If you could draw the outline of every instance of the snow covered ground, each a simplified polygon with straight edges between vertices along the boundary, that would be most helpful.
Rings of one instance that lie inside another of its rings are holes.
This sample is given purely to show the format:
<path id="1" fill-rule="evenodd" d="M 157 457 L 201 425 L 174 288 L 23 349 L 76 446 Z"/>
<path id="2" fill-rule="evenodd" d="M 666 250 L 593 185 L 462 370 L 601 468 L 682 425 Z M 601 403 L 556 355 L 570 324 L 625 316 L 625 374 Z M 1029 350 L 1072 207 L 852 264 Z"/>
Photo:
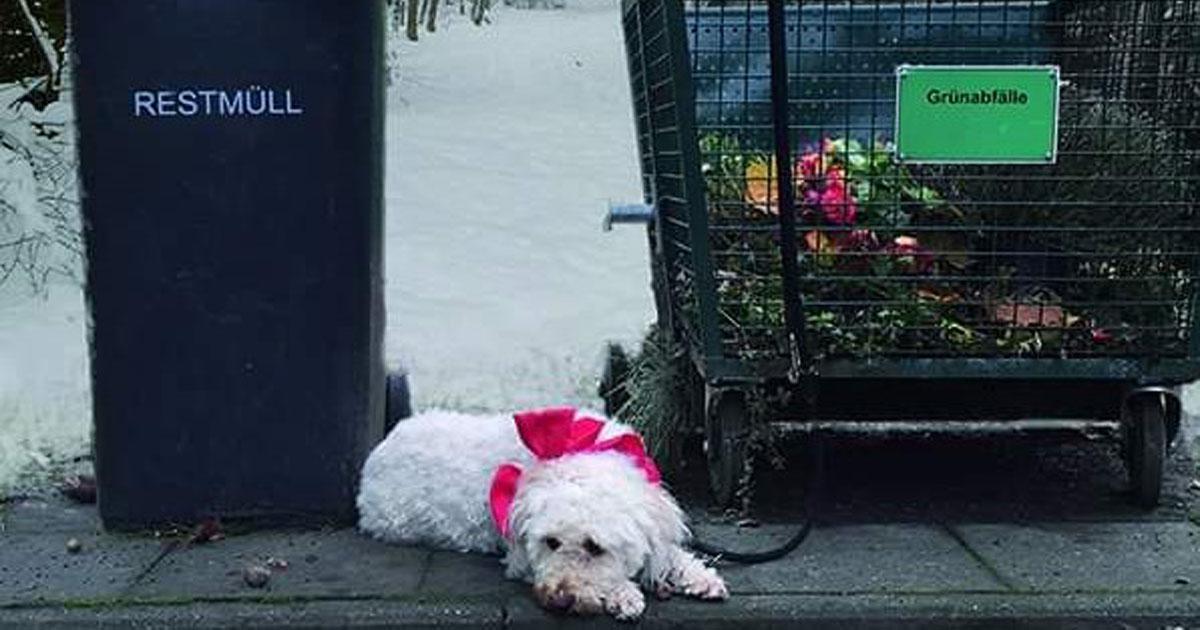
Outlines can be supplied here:
<path id="1" fill-rule="evenodd" d="M 498 10 L 491 25 L 480 29 L 463 20 L 446 19 L 437 34 L 423 37 L 420 44 L 394 43 L 401 65 L 388 97 L 387 154 L 387 358 L 410 370 L 416 405 L 498 409 L 559 402 L 592 403 L 603 344 L 608 338 L 634 342 L 652 316 L 644 231 L 635 227 L 602 234 L 600 224 L 606 201 L 640 199 L 634 135 L 616 5 L 613 0 L 574 0 L 571 8 L 560 11 Z M 13 283 L 0 294 L 0 494 L 14 485 L 21 471 L 37 473 L 54 460 L 85 453 L 90 429 L 84 301 L 77 286 L 59 281 L 41 298 Z"/>

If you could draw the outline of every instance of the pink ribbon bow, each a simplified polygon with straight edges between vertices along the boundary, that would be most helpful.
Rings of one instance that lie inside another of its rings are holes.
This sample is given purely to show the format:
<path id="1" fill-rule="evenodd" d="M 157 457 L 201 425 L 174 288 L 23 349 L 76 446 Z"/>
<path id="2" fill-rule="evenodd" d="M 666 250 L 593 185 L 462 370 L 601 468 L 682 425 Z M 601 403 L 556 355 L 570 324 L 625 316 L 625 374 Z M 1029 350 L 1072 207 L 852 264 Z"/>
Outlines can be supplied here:
<path id="1" fill-rule="evenodd" d="M 629 456 L 651 484 L 660 484 L 661 475 L 656 465 L 646 452 L 641 437 L 631 433 L 596 442 L 604 426 L 604 421 L 589 417 L 576 417 L 576 409 L 569 407 L 557 407 L 516 413 L 514 417 L 520 439 L 539 461 L 551 460 L 565 455 L 612 450 Z M 507 538 L 509 534 L 509 515 L 522 470 L 518 464 L 507 463 L 500 466 L 494 474 L 489 495 L 491 514 L 500 534 Z"/>

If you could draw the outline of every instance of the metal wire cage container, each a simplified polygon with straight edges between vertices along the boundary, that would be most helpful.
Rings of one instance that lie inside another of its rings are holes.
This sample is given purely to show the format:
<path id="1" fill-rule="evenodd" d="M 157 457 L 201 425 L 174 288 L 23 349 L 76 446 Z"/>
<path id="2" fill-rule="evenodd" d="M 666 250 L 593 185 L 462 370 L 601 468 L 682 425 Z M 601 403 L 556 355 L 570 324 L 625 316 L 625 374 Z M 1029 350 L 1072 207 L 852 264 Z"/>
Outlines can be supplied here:
<path id="1" fill-rule="evenodd" d="M 737 1 L 623 0 L 623 23 L 649 229 L 660 325 L 685 343 L 704 390 L 708 461 L 718 500 L 729 500 L 745 456 L 747 390 L 777 385 L 801 394 L 775 411 L 779 421 L 836 429 L 850 422 L 963 421 L 980 430 L 1043 419 L 1050 428 L 1088 421 L 1111 427 L 1124 444 L 1135 500 L 1146 506 L 1158 502 L 1164 453 L 1179 426 L 1178 384 L 1200 377 L 1200 11 L 1199 0 L 807 0 Z M 908 160 L 895 150 L 898 76 L 909 66 L 1016 66 L 1045 68 L 1058 79 L 1056 149 L 1038 164 L 927 163 Z"/>

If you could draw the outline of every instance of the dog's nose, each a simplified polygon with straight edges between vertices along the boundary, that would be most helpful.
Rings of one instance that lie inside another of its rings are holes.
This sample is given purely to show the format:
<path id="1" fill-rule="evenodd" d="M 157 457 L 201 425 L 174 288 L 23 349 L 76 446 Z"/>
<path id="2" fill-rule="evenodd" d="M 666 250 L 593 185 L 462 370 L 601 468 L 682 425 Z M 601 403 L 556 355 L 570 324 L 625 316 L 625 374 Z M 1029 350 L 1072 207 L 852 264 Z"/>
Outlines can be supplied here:
<path id="1" fill-rule="evenodd" d="M 558 591 L 551 596 L 547 602 L 548 607 L 553 610 L 564 612 L 570 610 L 576 600 L 575 595 L 564 591 Z"/>

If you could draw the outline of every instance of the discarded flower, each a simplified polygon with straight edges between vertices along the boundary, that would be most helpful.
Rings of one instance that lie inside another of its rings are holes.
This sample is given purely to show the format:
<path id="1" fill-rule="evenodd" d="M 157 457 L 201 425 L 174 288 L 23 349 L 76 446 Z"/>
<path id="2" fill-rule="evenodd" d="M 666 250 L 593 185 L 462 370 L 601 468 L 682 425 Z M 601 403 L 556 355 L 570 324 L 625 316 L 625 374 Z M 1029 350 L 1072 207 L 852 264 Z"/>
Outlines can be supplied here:
<path id="1" fill-rule="evenodd" d="M 919 288 L 916 293 L 919 298 L 926 301 L 947 304 L 959 302 L 962 300 L 962 295 L 948 287 L 929 287 Z"/>
<path id="2" fill-rule="evenodd" d="M 857 207 L 851 197 L 836 191 L 827 190 L 821 197 L 820 203 L 824 218 L 829 222 L 835 225 L 853 225 L 857 216 Z"/>
<path id="3" fill-rule="evenodd" d="M 776 174 L 773 161 L 768 159 L 762 159 L 751 162 L 745 169 L 745 193 L 744 197 L 746 203 L 767 214 L 778 214 L 778 205 L 775 182 Z"/>
<path id="4" fill-rule="evenodd" d="M 825 232 L 813 230 L 805 234 L 804 239 L 809 250 L 821 254 L 835 253 L 838 249 L 838 245 L 837 241 L 832 235 Z"/>
<path id="5" fill-rule="evenodd" d="M 878 237 L 872 230 L 866 229 L 858 229 L 850 232 L 846 238 L 844 246 L 846 250 L 870 251 L 878 249 L 880 245 Z"/>
<path id="6" fill-rule="evenodd" d="M 820 197 L 820 204 L 824 218 L 829 222 L 835 225 L 851 225 L 855 223 L 857 216 L 857 206 L 853 197 L 848 190 L 845 182 L 835 169 L 828 173 L 826 186 Z"/>
<path id="7" fill-rule="evenodd" d="M 797 161 L 796 176 L 798 183 L 807 182 L 813 182 L 822 176 L 824 171 L 824 158 L 820 153 L 814 152 L 808 152 Z"/>
<path id="8" fill-rule="evenodd" d="M 897 236 L 887 248 L 888 252 L 897 257 L 898 262 L 909 272 L 924 273 L 929 271 L 933 264 L 933 256 L 929 251 L 922 247 L 918 239 L 911 236 Z"/>

